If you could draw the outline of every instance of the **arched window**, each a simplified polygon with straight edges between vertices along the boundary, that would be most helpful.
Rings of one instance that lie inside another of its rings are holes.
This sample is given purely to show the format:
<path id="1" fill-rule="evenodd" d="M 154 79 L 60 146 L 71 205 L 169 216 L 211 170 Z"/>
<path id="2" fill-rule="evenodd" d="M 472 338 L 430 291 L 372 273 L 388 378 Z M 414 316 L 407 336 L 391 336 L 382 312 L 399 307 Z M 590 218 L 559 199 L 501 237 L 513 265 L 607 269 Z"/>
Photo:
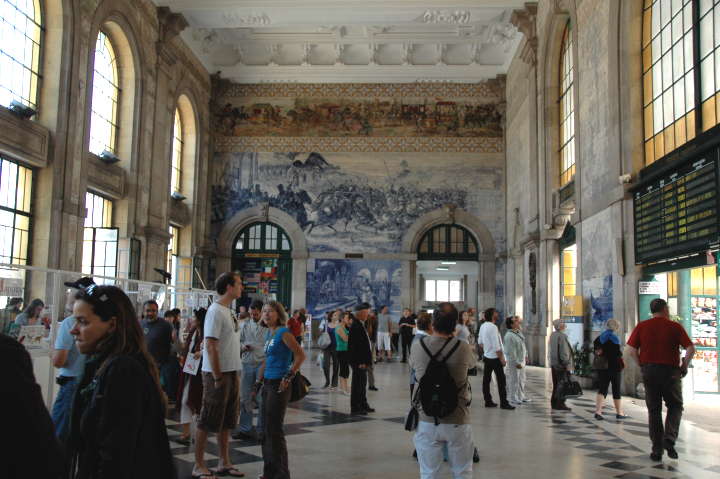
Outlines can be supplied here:
<path id="1" fill-rule="evenodd" d="M 0 105 L 7 106 L 14 100 L 18 101 L 25 105 L 36 108 L 39 82 L 40 54 L 42 30 L 42 20 L 39 0 L 0 0 Z"/>
<path id="2" fill-rule="evenodd" d="M 120 93 L 116 52 L 108 36 L 102 31 L 98 33 L 94 55 L 94 62 L 90 140 L 89 150 L 98 156 L 105 150 L 115 153 L 116 149 L 118 132 L 118 101 Z"/>
<path id="3" fill-rule="evenodd" d="M 564 31 L 561 46 L 560 69 L 560 95 L 559 99 L 560 113 L 560 146 L 559 150 L 560 166 L 560 186 L 562 187 L 573 179 L 575 172 L 575 159 L 574 98 L 574 71 L 572 33 L 569 22 Z"/>
<path id="4" fill-rule="evenodd" d="M 238 236 L 237 236 L 234 249 L 236 253 L 261 252 L 272 252 L 288 254 L 292 251 L 292 246 L 287 234 L 279 227 L 270 223 L 254 223 L 244 228 Z"/>
<path id="5" fill-rule="evenodd" d="M 173 140 L 171 166 L 171 170 L 170 193 L 182 191 L 181 182 L 183 151 L 184 146 L 182 121 L 179 109 L 176 109 L 174 117 Z"/>
<path id="6" fill-rule="evenodd" d="M 649 164 L 665 156 L 703 132 L 720 123 L 720 6 L 717 2 L 694 0 L 671 1 L 663 0 L 645 0 L 643 16 L 642 54 L 643 60 L 643 95 L 645 142 L 645 165 Z"/>
<path id="7" fill-rule="evenodd" d="M 435 260 L 452 259 L 477 261 L 479 251 L 475 238 L 463 227 L 456 225 L 438 225 L 427 231 L 420 242 L 418 249 L 418 259 L 423 260 Z"/>

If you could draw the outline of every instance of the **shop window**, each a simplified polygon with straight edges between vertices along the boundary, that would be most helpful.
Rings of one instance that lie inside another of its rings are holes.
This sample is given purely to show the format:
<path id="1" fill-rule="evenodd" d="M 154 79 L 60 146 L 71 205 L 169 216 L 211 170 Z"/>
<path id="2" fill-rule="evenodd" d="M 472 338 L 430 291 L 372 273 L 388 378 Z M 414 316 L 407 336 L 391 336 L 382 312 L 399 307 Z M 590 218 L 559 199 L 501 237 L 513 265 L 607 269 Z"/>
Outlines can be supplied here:
<path id="1" fill-rule="evenodd" d="M 709 0 L 645 0 L 642 43 L 644 124 L 645 130 L 645 165 L 649 164 L 666 155 L 695 137 L 697 133 L 705 131 L 720 123 L 720 3 Z"/>
<path id="2" fill-rule="evenodd" d="M 86 195 L 86 212 L 83 243 L 83 257 L 82 268 L 83 274 L 112 277 L 116 277 L 117 265 L 118 229 L 112 226 L 113 202 L 103 197 L 89 192 Z"/>
<path id="3" fill-rule="evenodd" d="M 560 147 L 559 151 L 560 165 L 560 187 L 564 186 L 572 180 L 575 174 L 575 136 L 574 123 L 575 119 L 574 110 L 574 67 L 572 33 L 569 22 L 563 34 L 563 39 L 561 44 L 560 73 L 560 95 L 559 99 L 560 113 Z"/>
<path id="4" fill-rule="evenodd" d="M 436 302 L 446 302 L 444 301 L 458 302 L 463 301 L 462 289 L 462 280 L 425 280 L 425 301 Z"/>
<path id="5" fill-rule="evenodd" d="M 0 157 L 0 262 L 25 265 L 28 261 L 28 252 L 31 218 L 31 206 L 33 175 L 32 170 L 16 163 Z"/>
<path id="6" fill-rule="evenodd" d="M 97 37 L 94 55 L 94 63 L 92 101 L 89 151 L 99 156 L 103 151 L 116 152 L 118 132 L 118 104 L 120 92 L 116 52 L 108 36 L 104 32 L 99 32 Z"/>
<path id="7" fill-rule="evenodd" d="M 42 21 L 40 4 L 39 0 L 0 0 L 0 73 L 0 105 L 9 106 L 13 100 L 17 101 L 27 106 L 37 109 L 37 101 L 40 78 L 40 57 L 42 34 Z"/>

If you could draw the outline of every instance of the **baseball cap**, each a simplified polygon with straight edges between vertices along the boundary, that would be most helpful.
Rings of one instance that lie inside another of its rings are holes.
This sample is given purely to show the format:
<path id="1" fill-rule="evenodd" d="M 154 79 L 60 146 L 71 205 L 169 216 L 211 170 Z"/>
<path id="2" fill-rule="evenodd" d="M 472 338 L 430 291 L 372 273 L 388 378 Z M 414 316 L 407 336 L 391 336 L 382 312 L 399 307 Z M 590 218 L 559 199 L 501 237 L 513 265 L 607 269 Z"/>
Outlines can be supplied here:
<path id="1" fill-rule="evenodd" d="M 65 282 L 64 284 L 65 286 L 77 289 L 84 289 L 94 284 L 95 284 L 93 279 L 89 277 L 82 277 L 77 280 L 72 282 Z"/>

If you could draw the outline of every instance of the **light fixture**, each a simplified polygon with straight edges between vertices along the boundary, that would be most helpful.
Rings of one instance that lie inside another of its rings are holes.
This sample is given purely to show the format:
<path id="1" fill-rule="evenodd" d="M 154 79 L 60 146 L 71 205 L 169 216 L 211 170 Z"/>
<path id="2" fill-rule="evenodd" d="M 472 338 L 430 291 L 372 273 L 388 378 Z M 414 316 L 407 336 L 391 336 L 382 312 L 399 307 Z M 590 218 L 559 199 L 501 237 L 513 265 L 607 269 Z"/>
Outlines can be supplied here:
<path id="1" fill-rule="evenodd" d="M 456 265 L 457 263 L 453 261 L 444 261 L 440 263 L 443 265 Z"/>
<path id="2" fill-rule="evenodd" d="M 436 267 L 438 268 L 434 268 L 438 271 L 449 271 L 449 268 L 445 267 Z"/>
<path id="3" fill-rule="evenodd" d="M 103 150 L 103 151 L 99 156 L 100 159 L 106 164 L 110 165 L 118 162 L 121 160 L 114 153 L 108 150 Z"/>
<path id="4" fill-rule="evenodd" d="M 31 107 L 24 104 L 16 100 L 12 100 L 9 106 L 9 110 L 16 115 L 24 119 L 29 119 L 37 113 L 37 111 Z"/>
<path id="5" fill-rule="evenodd" d="M 171 195 L 171 197 L 175 200 L 182 201 L 186 199 L 186 197 L 179 192 L 178 191 L 174 191 Z"/>

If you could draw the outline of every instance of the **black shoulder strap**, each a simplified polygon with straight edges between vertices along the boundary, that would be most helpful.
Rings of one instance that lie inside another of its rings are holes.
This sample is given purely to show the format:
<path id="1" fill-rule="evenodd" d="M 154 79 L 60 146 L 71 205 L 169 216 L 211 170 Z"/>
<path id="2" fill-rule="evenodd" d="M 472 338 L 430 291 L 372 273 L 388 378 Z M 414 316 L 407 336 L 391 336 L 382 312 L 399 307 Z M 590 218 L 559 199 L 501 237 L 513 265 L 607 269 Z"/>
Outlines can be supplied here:
<path id="1" fill-rule="evenodd" d="M 448 360 L 453 353 L 457 350 L 460 344 L 460 340 L 457 340 L 455 344 L 451 349 L 447 355 L 443 358 L 441 362 L 444 363 Z M 450 337 L 448 340 L 449 343 L 450 339 Z"/>
<path id="2" fill-rule="evenodd" d="M 453 338 L 448 338 L 448 339 L 438 351 L 434 354 L 431 353 L 427 347 L 424 342 L 425 337 L 421 337 L 423 338 L 420 338 L 420 343 L 422 347 L 430 358 L 432 359 L 430 360 L 436 360 L 436 359 L 444 349 L 451 340 Z M 455 350 L 453 348 L 453 350 L 450 354 Z"/>

